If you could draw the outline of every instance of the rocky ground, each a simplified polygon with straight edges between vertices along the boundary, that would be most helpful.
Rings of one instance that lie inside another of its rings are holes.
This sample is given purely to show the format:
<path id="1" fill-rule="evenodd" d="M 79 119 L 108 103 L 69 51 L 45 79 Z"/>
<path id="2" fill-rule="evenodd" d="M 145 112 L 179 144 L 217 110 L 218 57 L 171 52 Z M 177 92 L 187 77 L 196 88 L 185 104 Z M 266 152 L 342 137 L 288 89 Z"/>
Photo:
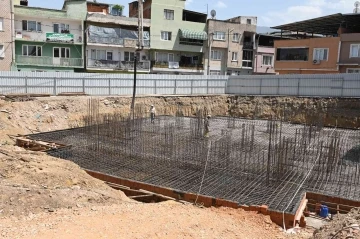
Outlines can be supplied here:
<path id="1" fill-rule="evenodd" d="M 87 102 L 90 97 L 47 97 L 22 102 L 0 99 L 0 238 L 310 238 L 313 230 L 305 229 L 296 234 L 285 233 L 265 216 L 239 210 L 224 208 L 199 208 L 192 205 L 169 202 L 154 204 L 145 204 L 130 200 L 122 193 L 89 176 L 75 164 L 64 160 L 53 158 L 43 153 L 26 151 L 15 146 L 12 135 L 50 131 L 80 126 L 82 117 L 87 113 Z M 183 115 L 194 115 L 197 107 L 208 107 L 213 115 L 232 115 L 251 117 L 250 113 L 255 106 L 251 102 L 256 100 L 271 110 L 270 99 L 241 99 L 225 96 L 199 96 L 197 97 L 142 97 L 136 101 L 145 107 L 154 104 L 159 114 L 175 114 L 180 105 Z M 124 115 L 128 114 L 131 99 L 127 97 L 105 98 L 101 97 L 100 102 L 100 113 L 108 113 L 116 111 Z M 286 100 L 280 97 L 277 101 Z"/>

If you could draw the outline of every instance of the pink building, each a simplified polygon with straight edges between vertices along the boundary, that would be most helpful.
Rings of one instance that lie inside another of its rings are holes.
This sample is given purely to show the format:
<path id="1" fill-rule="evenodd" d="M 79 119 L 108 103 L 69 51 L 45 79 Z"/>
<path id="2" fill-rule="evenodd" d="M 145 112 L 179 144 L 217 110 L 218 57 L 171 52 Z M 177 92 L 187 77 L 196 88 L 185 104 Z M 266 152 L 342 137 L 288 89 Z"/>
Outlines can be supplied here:
<path id="1" fill-rule="evenodd" d="M 254 69 L 253 74 L 276 74 L 274 66 L 275 49 L 274 46 L 274 39 L 279 38 L 276 36 L 265 34 L 257 34 L 256 39 L 257 37 L 254 59 Z"/>

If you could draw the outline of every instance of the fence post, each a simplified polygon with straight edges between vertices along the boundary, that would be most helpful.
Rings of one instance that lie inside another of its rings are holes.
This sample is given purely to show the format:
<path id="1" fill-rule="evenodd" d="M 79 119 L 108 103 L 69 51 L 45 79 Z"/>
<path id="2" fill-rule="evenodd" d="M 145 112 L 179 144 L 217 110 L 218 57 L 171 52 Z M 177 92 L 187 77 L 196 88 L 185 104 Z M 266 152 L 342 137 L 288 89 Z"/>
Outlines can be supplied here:
<path id="1" fill-rule="evenodd" d="M 280 85 L 280 78 L 278 78 L 277 91 L 277 95 L 279 95 Z"/>
<path id="2" fill-rule="evenodd" d="M 193 80 L 191 80 L 191 96 L 193 93 Z"/>
<path id="3" fill-rule="evenodd" d="M 262 95 L 262 88 L 263 82 L 263 78 L 261 78 L 260 81 L 260 95 Z"/>
<path id="4" fill-rule="evenodd" d="M 209 76 L 207 76 L 207 83 L 206 90 L 206 94 L 209 94 Z"/>
<path id="5" fill-rule="evenodd" d="M 109 89 L 108 90 L 108 94 L 111 95 L 111 78 L 108 78 L 108 83 Z"/>
<path id="6" fill-rule="evenodd" d="M 25 93 L 28 93 L 28 78 L 29 77 L 25 76 Z"/>
<path id="7" fill-rule="evenodd" d="M 56 81 L 56 77 L 54 77 L 53 90 L 53 95 L 56 96 L 57 94 L 56 86 L 57 87 Z"/>
<path id="8" fill-rule="evenodd" d="M 174 95 L 178 94 L 177 93 L 177 78 L 175 78 L 174 87 Z"/>
<path id="9" fill-rule="evenodd" d="M 300 78 L 298 78 L 297 90 L 297 94 L 299 97 L 300 91 Z"/>
<path id="10" fill-rule="evenodd" d="M 341 92 L 341 96 L 343 96 L 344 88 L 344 84 L 345 78 L 344 80 L 345 76 L 343 76 L 342 79 L 342 85 Z"/>
<path id="11" fill-rule="evenodd" d="M 83 77 L 82 82 L 83 93 L 85 93 L 85 77 L 84 79 Z"/>
<path id="12" fill-rule="evenodd" d="M 157 94 L 157 81 L 158 80 L 154 79 L 154 93 Z"/>

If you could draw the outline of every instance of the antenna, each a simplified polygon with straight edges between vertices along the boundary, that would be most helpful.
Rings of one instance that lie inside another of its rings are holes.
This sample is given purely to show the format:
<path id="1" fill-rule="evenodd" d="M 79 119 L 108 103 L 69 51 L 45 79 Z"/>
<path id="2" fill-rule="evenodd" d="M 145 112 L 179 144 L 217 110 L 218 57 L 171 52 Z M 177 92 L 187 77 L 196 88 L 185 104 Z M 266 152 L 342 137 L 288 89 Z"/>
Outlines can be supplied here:
<path id="1" fill-rule="evenodd" d="M 212 19 L 215 19 L 216 15 L 216 11 L 215 10 L 211 10 L 210 14 L 211 14 Z"/>
<path id="2" fill-rule="evenodd" d="M 355 8 L 354 7 L 353 13 L 357 13 L 355 14 L 360 13 L 360 2 L 358 1 L 357 0 L 354 4 Z"/>

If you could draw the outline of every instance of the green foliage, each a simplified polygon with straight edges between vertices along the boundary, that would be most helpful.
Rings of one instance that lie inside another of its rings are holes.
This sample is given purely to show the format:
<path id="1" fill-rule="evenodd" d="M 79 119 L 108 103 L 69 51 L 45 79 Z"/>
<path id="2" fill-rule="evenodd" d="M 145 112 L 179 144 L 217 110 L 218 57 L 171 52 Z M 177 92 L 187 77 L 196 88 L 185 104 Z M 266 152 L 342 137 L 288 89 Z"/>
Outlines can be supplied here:
<path id="1" fill-rule="evenodd" d="M 122 11 L 124 8 L 124 6 L 117 4 L 115 5 L 111 8 L 118 10 L 118 11 Z"/>

